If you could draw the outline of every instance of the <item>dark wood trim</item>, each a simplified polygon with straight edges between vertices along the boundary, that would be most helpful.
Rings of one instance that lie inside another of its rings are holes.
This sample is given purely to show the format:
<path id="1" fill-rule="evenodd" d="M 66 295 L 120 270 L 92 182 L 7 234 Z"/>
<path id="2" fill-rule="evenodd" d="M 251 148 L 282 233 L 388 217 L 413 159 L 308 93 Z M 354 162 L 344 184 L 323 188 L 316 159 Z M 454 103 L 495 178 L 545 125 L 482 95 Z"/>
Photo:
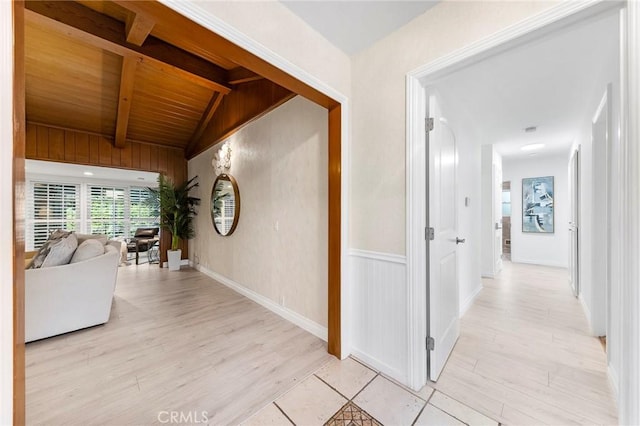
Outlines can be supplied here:
<path id="1" fill-rule="evenodd" d="M 135 85 L 135 77 L 138 61 L 136 57 L 131 56 L 123 57 L 119 94 L 118 107 L 116 119 L 115 144 L 116 148 L 123 148 L 125 145 L 133 94 Z"/>
<path id="2" fill-rule="evenodd" d="M 27 20 L 36 24 L 74 37 L 78 40 L 122 56 L 137 56 L 142 61 L 167 73 L 173 74 L 202 86 L 227 94 L 231 89 L 226 86 L 227 76 L 227 71 L 220 67 L 178 48 L 151 36 L 147 37 L 143 46 L 138 46 L 126 41 L 125 24 L 88 8 L 77 3 L 64 1 L 27 1 L 25 15 Z"/>
<path id="3" fill-rule="evenodd" d="M 342 129 L 341 116 L 341 104 L 329 110 L 328 119 L 328 240 L 328 352 L 340 358 L 341 354 L 341 269 L 341 172 L 341 133 Z"/>
<path id="4" fill-rule="evenodd" d="M 241 67 L 239 67 L 229 70 L 228 84 L 235 85 L 262 79 L 265 78 L 253 72 Z"/>
<path id="5" fill-rule="evenodd" d="M 221 93 L 215 92 L 210 100 L 210 101 L 198 124 L 198 125 L 191 139 L 185 148 L 185 152 L 193 149 L 195 145 L 199 140 L 205 130 L 210 122 L 221 103 L 224 95 Z"/>
<path id="6" fill-rule="evenodd" d="M 208 125 L 199 138 L 191 142 L 185 150 L 186 157 L 190 159 L 219 142 L 227 138 L 251 122 L 261 117 L 265 114 L 279 106 L 296 95 L 266 79 L 262 79 L 237 86 L 232 92 L 224 97 L 218 109 L 218 113 L 213 116 Z"/>
<path id="7" fill-rule="evenodd" d="M 25 82 L 24 3 L 20 1 L 13 2 L 14 52 L 13 110 L 14 122 L 13 159 L 13 237 L 14 241 L 13 258 L 13 340 L 14 344 L 13 355 L 13 419 L 14 425 L 26 425 L 25 408 L 25 346 L 24 323 L 24 288 L 25 276 L 24 272 L 25 232 L 24 213 L 25 191 L 25 128 L 26 123 L 25 110 Z"/>
<path id="8" fill-rule="evenodd" d="M 156 22 L 153 33 L 166 42 L 178 46 L 201 57 L 215 61 L 215 57 L 222 57 L 275 83 L 328 109 L 337 106 L 339 103 L 325 94 L 292 76 L 263 59 L 238 46 L 221 36 L 212 32 L 166 6 L 157 2 L 128 0 L 114 0 L 115 3 L 130 11 L 143 14 Z"/>
<path id="9" fill-rule="evenodd" d="M 126 41 L 141 47 L 142 45 L 149 35 L 155 24 L 155 22 L 140 14 L 130 13 L 127 18 L 125 31 L 126 33 Z"/>

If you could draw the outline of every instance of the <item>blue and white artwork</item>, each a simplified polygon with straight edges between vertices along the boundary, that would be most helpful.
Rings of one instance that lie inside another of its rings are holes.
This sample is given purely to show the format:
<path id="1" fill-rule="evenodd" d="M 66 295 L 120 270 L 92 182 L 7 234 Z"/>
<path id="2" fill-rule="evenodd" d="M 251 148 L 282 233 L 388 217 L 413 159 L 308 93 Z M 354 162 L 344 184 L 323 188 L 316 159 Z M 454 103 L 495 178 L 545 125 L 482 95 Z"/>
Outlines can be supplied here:
<path id="1" fill-rule="evenodd" d="M 554 176 L 548 176 L 546 177 L 523 178 L 522 183 L 522 198 L 523 202 L 522 217 L 522 231 L 532 233 L 554 233 Z"/>

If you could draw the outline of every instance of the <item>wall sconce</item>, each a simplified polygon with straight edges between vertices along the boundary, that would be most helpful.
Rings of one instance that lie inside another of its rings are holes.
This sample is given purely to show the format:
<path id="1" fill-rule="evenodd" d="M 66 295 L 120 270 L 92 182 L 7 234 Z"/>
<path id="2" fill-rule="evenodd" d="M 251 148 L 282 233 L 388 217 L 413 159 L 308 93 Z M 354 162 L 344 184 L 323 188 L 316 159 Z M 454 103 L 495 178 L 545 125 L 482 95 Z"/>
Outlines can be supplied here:
<path id="1" fill-rule="evenodd" d="M 216 175 L 219 175 L 224 173 L 228 173 L 231 167 L 231 155 L 232 151 L 231 147 L 230 142 L 227 141 L 220 147 L 214 156 L 212 160 L 212 167 L 214 167 Z"/>

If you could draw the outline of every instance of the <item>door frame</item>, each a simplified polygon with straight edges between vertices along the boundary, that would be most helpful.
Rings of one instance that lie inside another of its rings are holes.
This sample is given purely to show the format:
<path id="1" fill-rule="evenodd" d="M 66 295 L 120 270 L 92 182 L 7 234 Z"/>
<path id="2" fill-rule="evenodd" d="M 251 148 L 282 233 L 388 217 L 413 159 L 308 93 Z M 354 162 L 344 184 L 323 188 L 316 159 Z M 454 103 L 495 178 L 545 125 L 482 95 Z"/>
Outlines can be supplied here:
<path id="1" fill-rule="evenodd" d="M 427 211 L 425 182 L 427 177 L 425 124 L 427 92 L 429 86 L 435 83 L 438 79 L 519 44 L 540 38 L 571 23 L 579 22 L 604 11 L 621 7 L 621 3 L 593 0 L 582 2 L 562 2 L 534 16 L 502 30 L 494 34 L 417 68 L 406 75 L 406 194 L 406 237 L 408 301 L 407 319 L 408 323 L 408 385 L 415 390 L 421 389 L 427 382 L 427 354 L 425 338 L 428 334 L 427 323 L 428 314 L 427 275 L 427 251 L 424 243 Z M 629 23 L 628 34 L 638 34 L 639 20 L 628 19 Z M 621 66 L 627 66 L 625 60 L 621 57 Z M 631 213 L 640 219 L 637 211 Z"/>

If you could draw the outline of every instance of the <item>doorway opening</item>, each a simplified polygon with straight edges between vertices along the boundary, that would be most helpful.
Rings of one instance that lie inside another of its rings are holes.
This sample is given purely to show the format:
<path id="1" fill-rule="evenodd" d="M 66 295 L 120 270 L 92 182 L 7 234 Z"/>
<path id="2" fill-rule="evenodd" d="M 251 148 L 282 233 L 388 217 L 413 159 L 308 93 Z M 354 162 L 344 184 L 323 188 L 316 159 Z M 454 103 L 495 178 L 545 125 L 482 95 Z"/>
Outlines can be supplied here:
<path id="1" fill-rule="evenodd" d="M 596 283 L 583 284 L 579 301 L 572 299 L 567 280 L 569 241 L 568 223 L 570 202 L 568 184 L 570 153 L 579 147 L 591 166 L 610 160 L 598 155 L 591 145 L 591 117 L 605 86 L 613 83 L 615 99 L 619 90 L 619 12 L 616 7 L 592 9 L 572 18 L 571 22 L 548 27 L 534 35 L 527 31 L 527 39 L 493 52 L 485 56 L 445 61 L 416 71 L 408 84 L 410 119 L 408 146 L 415 155 L 415 142 L 420 140 L 419 115 L 428 113 L 431 95 L 439 97 L 442 113 L 456 133 L 458 147 L 456 159 L 456 204 L 460 206 L 456 234 L 466 239 L 466 244 L 458 247 L 457 264 L 458 293 L 450 291 L 446 297 L 458 297 L 459 319 L 482 290 L 480 260 L 487 250 L 484 228 L 478 224 L 483 203 L 497 205 L 500 216 L 487 230 L 504 230 L 503 182 L 508 182 L 509 228 L 509 252 L 512 261 L 524 264 L 544 264 L 555 269 L 564 268 L 563 288 L 578 307 L 583 320 L 585 315 L 592 327 L 595 316 L 593 311 Z M 484 146 L 492 146 L 505 160 L 495 198 L 487 202 L 484 195 L 481 161 Z M 546 212 L 526 212 L 529 220 L 535 219 L 534 230 L 523 225 L 523 179 L 552 182 L 554 189 L 546 191 L 544 206 Z M 422 162 L 420 158 L 410 158 L 408 166 L 409 198 L 418 199 L 428 193 L 425 209 L 431 208 L 431 192 L 420 192 L 421 187 L 415 184 L 422 177 L 431 189 L 433 175 L 428 161 Z M 410 286 L 417 290 L 415 269 L 420 266 L 419 241 L 409 241 Z M 592 185 L 581 185 L 581 211 L 592 215 L 594 198 Z M 424 310 L 425 318 L 432 319 L 439 306 L 450 306 L 449 301 L 437 300 L 430 291 L 425 297 L 429 304 Z M 594 240 L 581 241 L 581 249 L 589 247 L 591 251 L 580 255 L 580 269 L 593 267 Z M 561 49 L 565 56 L 554 65 L 553 53 L 537 57 L 534 51 L 561 45 L 563 40 L 570 44 Z M 427 368 L 421 369 L 417 362 L 412 367 L 414 388 L 425 382 Z M 585 43 L 585 34 L 597 27 L 612 38 L 600 37 L 593 43 Z M 418 348 L 420 326 L 414 333 L 416 346 L 412 348 L 416 360 L 427 360 Z M 410 203 L 409 223 L 413 225 L 421 203 Z M 581 89 L 581 102 L 573 103 L 575 93 L 571 87 L 578 79 Z M 597 70 L 592 68 L 594 47 L 603 55 Z M 535 163 L 553 170 L 534 170 L 524 167 Z M 492 78 L 504 71 L 499 84 L 491 84 Z M 506 236 L 500 235 L 499 248 L 505 248 Z M 589 338 L 597 344 L 596 334 L 590 329 Z M 559 129 L 570 122 L 574 128 L 563 131 Z M 424 265 L 430 277 L 432 268 L 440 265 Z M 430 323 L 424 329 L 428 336 L 434 325 Z M 431 251 L 432 240 L 426 243 L 425 253 Z M 560 111 L 551 112 L 563 102 L 567 102 Z M 583 166 L 581 178 L 590 173 Z M 571 72 L 569 61 L 578 67 Z M 576 81 L 565 80 L 570 74 Z M 584 62 L 575 59 L 583 54 Z M 590 227 L 596 221 L 591 215 Z M 423 308 L 414 304 L 416 312 Z M 527 272 L 536 269 L 527 265 Z M 567 52 L 571 52 L 571 60 L 567 59 Z M 433 143 L 429 132 L 429 147 Z M 425 123 L 430 126 L 432 116 Z M 584 201 L 588 193 L 590 202 Z M 547 149 L 535 151 L 541 146 Z"/>

